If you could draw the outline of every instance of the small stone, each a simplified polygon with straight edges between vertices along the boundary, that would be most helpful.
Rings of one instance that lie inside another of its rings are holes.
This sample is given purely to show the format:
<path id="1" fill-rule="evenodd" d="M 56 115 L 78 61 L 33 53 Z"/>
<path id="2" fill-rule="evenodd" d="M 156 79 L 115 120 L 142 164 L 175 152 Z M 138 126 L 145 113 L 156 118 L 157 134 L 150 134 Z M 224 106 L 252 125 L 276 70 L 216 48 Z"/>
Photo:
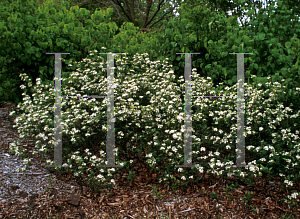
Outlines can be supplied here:
<path id="1" fill-rule="evenodd" d="M 28 195 L 28 193 L 24 191 L 20 191 L 18 195 L 23 198 L 26 198 Z"/>
<path id="2" fill-rule="evenodd" d="M 80 196 L 73 194 L 71 194 L 69 198 L 68 203 L 74 205 L 74 206 L 78 206 L 80 201 Z"/>

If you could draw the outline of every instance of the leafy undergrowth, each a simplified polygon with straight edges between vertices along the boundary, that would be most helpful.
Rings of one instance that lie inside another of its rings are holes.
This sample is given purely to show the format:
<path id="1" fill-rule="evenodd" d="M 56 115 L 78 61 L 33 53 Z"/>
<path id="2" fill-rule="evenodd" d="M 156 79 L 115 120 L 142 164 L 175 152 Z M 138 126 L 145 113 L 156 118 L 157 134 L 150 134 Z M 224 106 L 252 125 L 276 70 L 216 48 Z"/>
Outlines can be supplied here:
<path id="1" fill-rule="evenodd" d="M 130 172 L 122 172 L 118 174 L 116 184 L 111 191 L 105 190 L 94 192 L 84 183 L 83 176 L 75 177 L 67 171 L 60 171 L 56 172 L 50 169 L 46 169 L 52 174 L 49 179 L 50 185 L 43 194 L 33 200 L 20 199 L 13 203 L 4 202 L 0 204 L 0 218 L 241 218 L 299 218 L 300 214 L 300 208 L 298 205 L 297 199 L 292 201 L 285 201 L 287 196 L 292 194 L 292 191 L 299 191 L 299 180 L 293 184 L 293 186 L 286 191 L 283 186 L 283 179 L 264 176 L 262 177 L 254 177 L 252 185 L 248 185 L 241 180 L 233 177 L 226 180 L 218 176 L 213 176 L 206 173 L 203 178 L 190 184 L 187 190 L 178 188 L 174 191 L 166 185 L 157 183 L 158 175 L 154 173 L 145 165 L 140 162 L 136 159 Z M 64 190 L 65 186 L 64 183 L 71 183 L 79 185 L 80 191 L 78 191 L 79 195 L 74 197 L 68 197 L 68 192 Z M 14 118 L 8 117 L 1 120 L 1 129 L 5 131 L 7 127 L 17 135 L 17 129 L 12 128 Z M 38 157 L 29 153 L 29 157 L 33 158 L 33 163 L 44 169 L 45 159 L 54 159 L 50 157 Z M 6 108 L 7 112 L 17 108 L 15 104 L 8 103 L 0 108 Z M 1 149 L 9 154 L 9 144 L 1 143 Z M 27 144 L 28 151 L 34 148 L 34 145 Z M 61 181 L 50 181 L 54 176 Z M 12 137 L 2 132 L 0 133 L 7 138 Z M 129 175 L 136 175 L 131 181 Z M 60 196 L 57 191 L 63 191 Z"/>

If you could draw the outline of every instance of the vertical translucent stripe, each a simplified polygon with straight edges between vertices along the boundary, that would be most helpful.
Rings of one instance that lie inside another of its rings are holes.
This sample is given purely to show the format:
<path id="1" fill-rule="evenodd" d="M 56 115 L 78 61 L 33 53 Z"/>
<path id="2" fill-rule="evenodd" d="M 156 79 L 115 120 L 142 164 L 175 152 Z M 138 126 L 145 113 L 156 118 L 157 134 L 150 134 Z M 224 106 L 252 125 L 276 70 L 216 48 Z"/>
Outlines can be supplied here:
<path id="1" fill-rule="evenodd" d="M 232 167 L 245 167 L 246 163 L 245 162 L 245 146 L 244 127 L 244 123 L 245 103 L 244 94 L 245 90 L 244 88 L 245 74 L 244 55 L 247 54 L 254 54 L 252 53 L 228 53 L 231 54 L 237 54 L 237 132 L 236 161 L 237 165 L 232 165 Z"/>
<path id="2" fill-rule="evenodd" d="M 184 72 L 185 80 L 185 117 L 184 122 L 185 126 L 184 137 L 184 165 L 176 165 L 176 167 L 192 167 L 192 118 L 191 107 L 192 103 L 191 100 L 192 92 L 191 81 L 192 63 L 192 59 L 191 54 L 201 54 L 199 53 L 175 53 L 178 54 L 185 54 L 185 68 Z"/>
<path id="3" fill-rule="evenodd" d="M 107 54 L 108 63 L 107 72 L 107 99 L 108 97 L 107 104 L 107 125 L 108 123 L 107 130 L 107 147 L 106 147 L 108 162 L 108 166 L 114 166 L 115 164 L 115 157 L 113 153 L 113 149 L 115 148 L 115 140 L 114 119 L 114 87 L 113 89 L 114 81 L 114 59 L 113 54 Z"/>
<path id="4" fill-rule="evenodd" d="M 237 164 L 237 167 L 245 167 L 245 138 L 243 134 L 244 132 L 244 103 L 245 105 L 244 92 L 245 88 L 244 87 L 245 75 L 244 58 L 244 54 L 237 54 L 237 156 L 236 160 Z"/>
<path id="5" fill-rule="evenodd" d="M 184 161 L 184 165 L 187 166 L 191 167 L 192 165 L 192 126 L 191 101 L 191 91 L 192 93 L 191 84 L 191 64 L 192 66 L 191 59 L 191 54 L 186 54 L 185 57 L 185 69 L 184 73 L 185 77 L 185 117 L 184 124 L 185 122 L 184 142 L 184 154 L 185 158 Z"/>
<path id="6" fill-rule="evenodd" d="M 45 53 L 48 54 L 54 54 L 54 58 L 55 62 L 54 65 L 55 79 L 54 83 L 55 93 L 55 101 L 54 122 L 54 167 L 61 167 L 62 165 L 62 128 L 61 123 L 62 119 L 61 114 L 61 93 L 62 77 L 61 70 L 62 66 L 61 61 L 61 54 L 71 54 L 69 53 Z M 53 165 L 49 165 L 48 167 L 53 167 Z"/>

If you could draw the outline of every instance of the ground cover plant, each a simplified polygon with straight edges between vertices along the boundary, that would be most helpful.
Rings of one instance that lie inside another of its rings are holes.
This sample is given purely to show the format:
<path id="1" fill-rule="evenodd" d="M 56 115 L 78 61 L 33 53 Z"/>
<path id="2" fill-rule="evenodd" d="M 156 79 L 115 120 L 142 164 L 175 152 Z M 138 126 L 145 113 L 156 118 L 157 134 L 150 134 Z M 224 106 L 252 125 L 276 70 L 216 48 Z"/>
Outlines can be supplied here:
<path id="1" fill-rule="evenodd" d="M 291 108 L 282 106 L 280 98 L 281 86 L 278 82 L 265 84 L 262 90 L 262 84 L 257 84 L 258 89 L 245 83 L 245 115 L 246 169 L 234 169 L 229 166 L 235 164 L 236 130 L 236 98 L 221 98 L 213 100 L 206 98 L 193 98 L 192 112 L 193 116 L 193 163 L 197 167 L 187 168 L 176 168 L 175 165 L 183 165 L 184 102 L 184 78 L 180 79 L 181 85 L 177 87 L 171 67 L 166 60 L 162 63 L 157 61 L 150 61 L 147 54 L 133 56 L 133 58 L 119 55 L 115 67 L 115 106 L 116 164 L 124 167 L 106 169 L 97 167 L 106 163 L 106 121 L 107 99 L 98 100 L 81 98 L 62 99 L 63 155 L 64 163 L 62 167 L 72 172 L 76 176 L 84 178 L 86 182 L 92 189 L 97 190 L 107 187 L 111 189 L 115 182 L 114 177 L 118 171 L 130 171 L 129 181 L 136 177 L 130 170 L 136 160 L 142 161 L 157 174 L 159 183 L 167 182 L 174 190 L 178 187 L 183 188 L 189 184 L 199 181 L 206 172 L 213 175 L 217 174 L 225 178 L 235 176 L 242 182 L 249 184 L 255 176 L 279 176 L 285 179 L 284 184 L 287 189 L 299 178 L 299 132 L 297 124 L 299 113 L 294 114 Z M 20 134 L 20 138 L 36 137 L 35 154 L 41 153 L 53 156 L 54 100 L 54 93 L 53 84 L 45 85 L 38 79 L 34 89 L 36 93 L 31 97 L 24 93 L 23 103 L 19 104 L 21 115 L 16 118 L 15 122 Z M 63 78 L 62 95 L 105 95 L 107 91 L 107 65 L 95 50 L 91 55 L 80 64 L 69 62 L 65 63 L 79 67 L 67 78 Z M 192 74 L 192 95 L 203 96 L 236 95 L 236 86 L 228 87 L 221 91 L 216 88 L 211 87 L 210 78 L 205 79 L 193 69 Z M 21 155 L 26 153 L 17 141 L 10 145 L 11 152 Z M 20 74 L 23 80 L 28 80 L 27 74 Z M 284 127 L 283 121 L 288 121 L 288 128 Z M 24 163 L 30 164 L 30 159 L 25 158 Z M 298 194 L 294 191 L 292 196 L 296 198 Z M 98 145 L 89 144 L 97 141 Z"/>

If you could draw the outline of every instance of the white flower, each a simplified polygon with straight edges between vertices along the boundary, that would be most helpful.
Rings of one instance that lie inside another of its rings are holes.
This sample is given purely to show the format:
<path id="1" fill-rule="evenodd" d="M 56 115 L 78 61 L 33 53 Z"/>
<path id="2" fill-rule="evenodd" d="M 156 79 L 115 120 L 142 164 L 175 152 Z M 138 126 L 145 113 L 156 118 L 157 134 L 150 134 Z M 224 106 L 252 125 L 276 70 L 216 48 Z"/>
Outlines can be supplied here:
<path id="1" fill-rule="evenodd" d="M 259 127 L 259 131 L 262 131 L 263 129 L 263 127 Z"/>
<path id="2" fill-rule="evenodd" d="M 294 193 L 290 196 L 295 199 L 296 199 L 298 195 L 298 193 Z"/>
<path id="3" fill-rule="evenodd" d="M 90 160 L 94 160 L 98 158 L 94 155 L 90 158 Z"/>

